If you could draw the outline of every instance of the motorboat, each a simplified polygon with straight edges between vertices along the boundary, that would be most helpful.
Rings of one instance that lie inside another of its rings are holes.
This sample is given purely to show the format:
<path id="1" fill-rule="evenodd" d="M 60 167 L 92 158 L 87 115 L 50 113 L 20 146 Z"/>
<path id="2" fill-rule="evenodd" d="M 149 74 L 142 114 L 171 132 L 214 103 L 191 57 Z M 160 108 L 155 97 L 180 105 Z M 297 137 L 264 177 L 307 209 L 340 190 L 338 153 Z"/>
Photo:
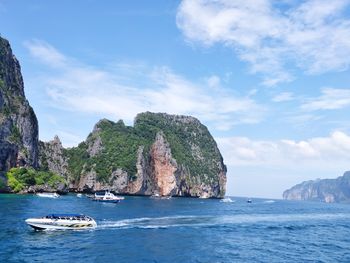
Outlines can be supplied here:
<path id="1" fill-rule="evenodd" d="M 172 196 L 168 195 L 160 195 L 157 193 L 154 194 L 149 197 L 155 199 L 160 199 L 167 200 L 172 198 Z"/>
<path id="2" fill-rule="evenodd" d="M 83 194 L 79 193 L 78 192 L 77 197 L 81 198 L 83 196 L 81 195 Z"/>
<path id="3" fill-rule="evenodd" d="M 248 199 L 247 202 L 248 203 L 252 203 L 252 199 Z"/>
<path id="4" fill-rule="evenodd" d="M 110 203 L 117 203 L 124 199 L 124 197 L 115 196 L 114 194 L 109 191 L 105 191 L 103 192 L 99 192 L 95 193 L 95 194 L 92 198 L 93 201 L 105 202 Z"/>
<path id="5" fill-rule="evenodd" d="M 52 198 L 56 198 L 60 197 L 60 195 L 56 193 L 52 193 L 45 192 L 41 193 L 37 193 L 36 195 L 40 197 Z"/>
<path id="6" fill-rule="evenodd" d="M 24 221 L 35 230 L 71 230 L 84 229 L 95 228 L 97 225 L 94 219 L 88 216 L 80 214 L 52 214 L 39 218 L 30 218 Z"/>

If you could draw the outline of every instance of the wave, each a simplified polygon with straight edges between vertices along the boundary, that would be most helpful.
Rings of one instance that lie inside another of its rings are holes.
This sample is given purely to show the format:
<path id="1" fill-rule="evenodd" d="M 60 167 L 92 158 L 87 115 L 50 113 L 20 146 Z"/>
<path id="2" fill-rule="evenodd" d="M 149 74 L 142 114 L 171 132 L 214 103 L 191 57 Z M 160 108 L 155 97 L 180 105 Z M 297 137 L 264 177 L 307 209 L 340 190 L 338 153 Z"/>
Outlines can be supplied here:
<path id="1" fill-rule="evenodd" d="M 267 200 L 262 203 L 275 203 L 275 200 Z"/>
<path id="2" fill-rule="evenodd" d="M 221 199 L 220 202 L 227 203 L 231 203 L 235 202 L 235 201 L 228 197 L 227 198 Z"/>
<path id="3" fill-rule="evenodd" d="M 223 226 L 238 224 L 276 223 L 293 222 L 305 222 L 308 224 L 314 221 L 329 221 L 343 219 L 350 219 L 350 214 L 339 213 L 337 214 L 270 214 L 266 215 L 256 214 L 252 214 L 248 215 L 244 214 L 219 216 L 209 215 L 211 216 L 180 216 L 154 217 L 149 217 L 126 219 L 111 221 L 102 221 L 98 223 L 98 229 L 128 229 L 132 228 L 149 229 L 156 229 L 180 227 L 200 227 Z"/>

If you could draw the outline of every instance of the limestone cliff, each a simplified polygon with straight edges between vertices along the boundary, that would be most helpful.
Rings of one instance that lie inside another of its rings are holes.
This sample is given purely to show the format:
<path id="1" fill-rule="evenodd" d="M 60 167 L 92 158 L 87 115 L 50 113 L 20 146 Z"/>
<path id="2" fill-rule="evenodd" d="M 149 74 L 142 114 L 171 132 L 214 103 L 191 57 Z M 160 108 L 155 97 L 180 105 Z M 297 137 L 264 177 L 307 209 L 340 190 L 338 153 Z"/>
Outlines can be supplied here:
<path id="1" fill-rule="evenodd" d="M 17 166 L 30 166 L 36 168 L 38 167 L 38 122 L 33 110 L 25 98 L 24 87 L 20 66 L 12 51 L 8 41 L 0 37 L 0 174 L 3 174 L 12 167 Z"/>
<path id="2" fill-rule="evenodd" d="M 289 200 L 306 200 L 321 201 L 329 203 L 336 202 L 350 202 L 350 171 L 344 173 L 344 175 L 335 179 L 320 179 L 302 182 L 302 183 L 294 186 L 283 193 L 283 198 Z"/>
<path id="3" fill-rule="evenodd" d="M 64 153 L 64 149 L 60 140 L 56 135 L 52 141 L 46 142 L 39 141 L 39 165 L 40 169 L 50 171 L 55 173 L 64 177 L 68 177 L 68 166 L 67 159 Z"/>
<path id="4" fill-rule="evenodd" d="M 66 153 L 68 160 L 68 172 L 71 179 L 71 188 L 80 191 L 95 191 L 107 189 L 123 194 L 133 194 L 146 195 L 157 194 L 164 195 L 204 197 L 221 197 L 225 196 L 226 178 L 226 168 L 221 155 L 214 140 L 206 127 L 193 117 L 186 116 L 170 115 L 163 113 L 152 113 L 148 112 L 137 115 L 133 127 L 125 126 L 122 121 L 115 123 L 105 119 L 97 123 L 86 141 L 71 149 L 67 149 Z"/>

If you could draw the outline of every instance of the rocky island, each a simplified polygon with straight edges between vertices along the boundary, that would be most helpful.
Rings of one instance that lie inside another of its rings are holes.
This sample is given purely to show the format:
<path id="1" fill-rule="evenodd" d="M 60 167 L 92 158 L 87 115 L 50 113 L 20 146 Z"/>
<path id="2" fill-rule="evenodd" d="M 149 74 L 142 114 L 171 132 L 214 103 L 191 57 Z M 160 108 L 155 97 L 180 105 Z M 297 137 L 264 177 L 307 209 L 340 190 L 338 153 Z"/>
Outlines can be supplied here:
<path id="1" fill-rule="evenodd" d="M 320 179 L 308 181 L 303 182 L 294 186 L 283 193 L 283 198 L 289 200 L 305 200 L 320 201 L 329 203 L 336 202 L 350 202 L 350 171 L 348 171 L 344 173 L 344 175 L 339 177 L 335 179 Z"/>
<path id="2" fill-rule="evenodd" d="M 133 126 L 126 126 L 122 120 L 115 122 L 105 119 L 99 121 L 87 138 L 76 147 L 65 149 L 57 136 L 51 142 L 42 142 L 38 140 L 38 123 L 34 112 L 25 97 L 22 77 L 19 64 L 13 54 L 7 40 L 0 38 L 0 180 L 0 187 L 2 191 L 20 192 L 51 191 L 68 191 L 91 192 L 106 189 L 122 194 L 141 195 L 149 195 L 156 194 L 163 195 L 220 198 L 225 195 L 226 179 L 226 167 L 216 143 L 206 127 L 195 117 L 146 112 L 137 115 Z"/>

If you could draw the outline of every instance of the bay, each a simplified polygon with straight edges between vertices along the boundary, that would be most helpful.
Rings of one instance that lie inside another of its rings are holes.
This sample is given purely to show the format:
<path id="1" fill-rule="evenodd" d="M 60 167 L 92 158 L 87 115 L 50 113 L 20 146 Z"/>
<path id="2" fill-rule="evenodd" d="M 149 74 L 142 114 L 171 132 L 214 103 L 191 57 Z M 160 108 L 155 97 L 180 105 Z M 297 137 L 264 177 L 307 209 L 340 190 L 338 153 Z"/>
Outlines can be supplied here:
<path id="1" fill-rule="evenodd" d="M 154 199 L 146 197 L 128 197 L 118 204 L 110 204 L 94 202 L 85 197 L 79 198 L 71 194 L 56 199 L 42 198 L 32 195 L 15 195 L 1 194 L 0 199 L 0 262 L 153 262 L 350 262 L 350 204 L 331 204 L 312 202 L 298 202 L 279 200 L 253 199 L 253 203 L 246 203 L 247 199 L 232 197 L 225 201 L 212 199 L 172 198 L 168 200 Z M 93 230 L 65 231 L 34 231 L 24 223 L 26 218 L 39 217 L 52 213 L 80 213 L 92 216 L 99 226 Z"/>

